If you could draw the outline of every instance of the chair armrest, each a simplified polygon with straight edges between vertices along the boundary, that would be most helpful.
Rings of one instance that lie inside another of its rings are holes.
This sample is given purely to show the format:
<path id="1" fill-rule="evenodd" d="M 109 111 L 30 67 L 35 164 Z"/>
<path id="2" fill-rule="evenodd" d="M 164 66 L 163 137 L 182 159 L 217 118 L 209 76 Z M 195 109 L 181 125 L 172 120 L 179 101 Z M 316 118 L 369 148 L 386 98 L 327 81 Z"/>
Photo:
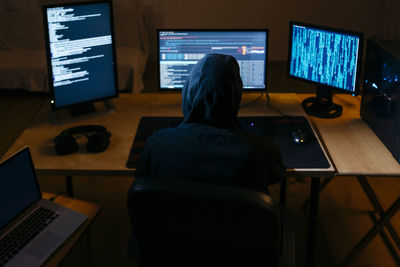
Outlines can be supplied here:
<path id="1" fill-rule="evenodd" d="M 292 214 L 289 209 L 285 208 L 280 208 L 281 219 L 282 235 L 282 251 L 280 263 L 280 267 L 295 267 L 295 233 L 294 218 Z"/>

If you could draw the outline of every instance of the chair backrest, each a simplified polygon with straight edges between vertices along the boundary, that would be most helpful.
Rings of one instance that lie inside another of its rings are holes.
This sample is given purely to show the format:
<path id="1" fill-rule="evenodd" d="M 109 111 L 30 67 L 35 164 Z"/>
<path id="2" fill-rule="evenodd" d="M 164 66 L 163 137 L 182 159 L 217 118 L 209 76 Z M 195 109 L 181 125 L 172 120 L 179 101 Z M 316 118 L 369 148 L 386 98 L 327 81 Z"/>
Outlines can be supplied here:
<path id="1" fill-rule="evenodd" d="M 153 178 L 142 178 L 135 181 L 128 194 L 128 209 L 134 234 L 137 240 L 144 266 L 278 266 L 281 251 L 281 225 L 279 208 L 268 195 L 248 189 L 233 187 L 175 180 L 164 180 Z"/>

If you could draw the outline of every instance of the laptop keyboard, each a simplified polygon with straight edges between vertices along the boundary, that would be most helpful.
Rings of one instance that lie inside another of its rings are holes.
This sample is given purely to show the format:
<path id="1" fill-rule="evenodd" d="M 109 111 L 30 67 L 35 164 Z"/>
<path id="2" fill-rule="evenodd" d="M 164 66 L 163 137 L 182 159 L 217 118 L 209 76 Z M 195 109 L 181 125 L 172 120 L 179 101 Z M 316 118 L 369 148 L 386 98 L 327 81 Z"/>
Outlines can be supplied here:
<path id="1" fill-rule="evenodd" d="M 0 266 L 4 266 L 15 255 L 30 241 L 37 235 L 49 224 L 57 217 L 60 215 L 57 213 L 42 207 L 40 207 L 29 216 L 20 224 L 9 233 L 5 237 L 0 240 Z"/>

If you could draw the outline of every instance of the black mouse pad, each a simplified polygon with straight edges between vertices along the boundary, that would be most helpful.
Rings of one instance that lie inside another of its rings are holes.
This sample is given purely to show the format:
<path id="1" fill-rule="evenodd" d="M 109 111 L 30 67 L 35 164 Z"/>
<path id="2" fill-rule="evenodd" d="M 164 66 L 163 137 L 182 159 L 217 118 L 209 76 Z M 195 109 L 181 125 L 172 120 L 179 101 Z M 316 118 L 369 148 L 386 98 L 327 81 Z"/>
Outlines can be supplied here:
<path id="1" fill-rule="evenodd" d="M 330 165 L 317 140 L 306 118 L 299 116 L 288 117 L 276 116 L 253 116 L 249 117 L 239 117 L 240 122 L 244 131 L 247 131 L 256 135 L 269 136 L 279 146 L 284 164 L 289 169 L 318 169 L 329 168 Z M 139 123 L 133 143 L 130 152 L 127 163 L 127 168 L 135 168 L 141 152 L 145 145 L 147 137 L 151 136 L 153 132 L 159 129 L 177 126 L 182 120 L 182 117 L 142 117 Z M 300 144 L 294 142 L 292 133 L 300 128 L 305 134 L 307 138 L 306 142 Z"/>

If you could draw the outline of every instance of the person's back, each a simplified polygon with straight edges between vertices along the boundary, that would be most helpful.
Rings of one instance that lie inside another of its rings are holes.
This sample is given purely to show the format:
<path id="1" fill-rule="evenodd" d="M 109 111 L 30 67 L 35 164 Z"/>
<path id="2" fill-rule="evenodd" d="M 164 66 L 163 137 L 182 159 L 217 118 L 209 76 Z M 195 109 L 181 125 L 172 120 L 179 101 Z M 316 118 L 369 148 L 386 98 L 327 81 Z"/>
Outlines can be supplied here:
<path id="1" fill-rule="evenodd" d="M 137 178 L 148 176 L 170 179 L 181 179 L 245 187 L 268 193 L 267 185 L 278 181 L 285 176 L 285 170 L 277 146 L 266 138 L 253 136 L 242 131 L 237 118 L 241 98 L 242 82 L 240 76 L 239 67 L 235 59 L 231 56 L 215 54 L 209 54 L 204 57 L 193 69 L 182 91 L 182 109 L 184 116 L 183 122 L 175 128 L 162 129 L 154 133 L 146 142 L 146 146 L 140 158 L 136 175 Z"/>

